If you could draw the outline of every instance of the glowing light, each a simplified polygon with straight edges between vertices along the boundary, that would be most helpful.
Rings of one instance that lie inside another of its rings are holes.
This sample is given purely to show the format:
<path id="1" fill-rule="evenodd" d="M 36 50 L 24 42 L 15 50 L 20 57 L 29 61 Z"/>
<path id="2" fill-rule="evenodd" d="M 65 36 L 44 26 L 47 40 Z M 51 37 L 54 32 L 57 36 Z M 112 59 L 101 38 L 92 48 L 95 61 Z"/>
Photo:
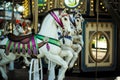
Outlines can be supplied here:
<path id="1" fill-rule="evenodd" d="M 77 66 L 77 63 L 75 63 L 75 66 Z"/>
<path id="2" fill-rule="evenodd" d="M 17 10 L 20 12 L 22 12 L 26 9 L 22 6 L 19 6 Z"/>
<path id="3" fill-rule="evenodd" d="M 100 1 L 100 5 L 103 5 L 102 1 L 101 3 Z"/>
<path id="4" fill-rule="evenodd" d="M 89 10 L 93 11 L 95 9 L 92 8 Z"/>
<path id="5" fill-rule="evenodd" d="M 83 3 L 84 2 L 80 2 L 81 6 Z"/>
<path id="6" fill-rule="evenodd" d="M 91 0 L 91 4 L 92 3 L 95 1 Z"/>
<path id="7" fill-rule="evenodd" d="M 106 7 L 102 6 L 102 10 L 103 9 Z"/>
<path id="8" fill-rule="evenodd" d="M 91 7 L 93 7 L 93 4 L 91 4 Z"/>

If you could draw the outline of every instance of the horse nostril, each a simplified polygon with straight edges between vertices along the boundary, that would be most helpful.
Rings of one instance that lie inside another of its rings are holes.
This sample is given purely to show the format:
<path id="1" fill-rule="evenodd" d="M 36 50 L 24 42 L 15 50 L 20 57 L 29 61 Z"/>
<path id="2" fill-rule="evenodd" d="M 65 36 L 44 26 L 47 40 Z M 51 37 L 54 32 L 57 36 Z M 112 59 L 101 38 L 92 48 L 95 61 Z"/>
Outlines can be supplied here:
<path id="1" fill-rule="evenodd" d="M 70 34 L 70 31 L 67 33 Z"/>

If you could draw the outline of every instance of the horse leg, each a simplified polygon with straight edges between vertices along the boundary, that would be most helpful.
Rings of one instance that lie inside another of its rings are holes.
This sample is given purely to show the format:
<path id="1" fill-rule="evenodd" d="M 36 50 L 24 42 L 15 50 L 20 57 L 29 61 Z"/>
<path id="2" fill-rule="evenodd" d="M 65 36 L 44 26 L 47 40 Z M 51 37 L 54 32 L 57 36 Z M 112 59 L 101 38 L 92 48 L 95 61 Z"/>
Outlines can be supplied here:
<path id="1" fill-rule="evenodd" d="M 58 80 L 63 80 L 65 76 L 65 71 L 66 73 L 67 68 L 61 67 L 59 70 L 58 76 Z"/>
<path id="2" fill-rule="evenodd" d="M 69 68 L 71 68 L 75 65 L 74 64 L 78 57 L 80 52 L 82 49 L 82 47 L 78 44 L 73 44 L 72 47 L 74 50 L 73 54 L 73 58 L 70 63 L 69 66 Z"/>
<path id="3" fill-rule="evenodd" d="M 62 48 L 62 52 L 60 54 L 61 57 L 65 58 L 65 60 L 67 63 L 68 65 L 69 63 L 73 57 L 73 55 L 71 51 L 66 49 L 67 50 L 63 50 Z"/>
<path id="4" fill-rule="evenodd" d="M 4 53 L 0 53 L 2 58 L 2 60 L 0 62 L 0 66 L 4 65 L 14 60 L 15 60 L 16 56 L 12 53 L 9 53 L 9 55 L 7 55 Z"/>
<path id="5" fill-rule="evenodd" d="M 84 43 L 82 35 L 79 35 L 80 40 L 80 44 L 83 48 L 84 44 Z"/>
<path id="6" fill-rule="evenodd" d="M 73 43 L 72 48 L 78 55 L 82 49 L 82 46 L 79 44 L 74 44 Z"/>
<path id="7" fill-rule="evenodd" d="M 14 70 L 14 61 L 11 61 L 9 64 L 9 70 L 12 70 L 10 71 Z"/>
<path id="8" fill-rule="evenodd" d="M 49 60 L 48 67 L 49 73 L 48 80 L 54 80 L 55 78 L 55 68 L 56 64 L 50 61 Z"/>
<path id="9" fill-rule="evenodd" d="M 26 58 L 28 57 L 23 56 L 25 64 L 28 66 L 30 65 L 30 61 Z"/>
<path id="10" fill-rule="evenodd" d="M 56 55 L 54 55 L 48 52 L 47 54 L 46 52 L 46 56 L 48 59 L 49 60 L 55 63 L 56 64 L 60 65 L 61 67 L 61 69 L 59 71 L 58 80 L 63 80 L 63 79 L 65 75 L 66 69 L 67 71 L 68 66 L 67 62 L 64 61 L 60 56 Z"/>
<path id="11" fill-rule="evenodd" d="M 73 56 L 74 55 L 70 52 L 72 51 L 66 50 L 62 50 L 62 53 L 61 51 L 60 56 L 65 58 L 65 60 L 67 63 L 68 65 L 71 60 Z M 49 62 L 50 68 L 48 68 L 49 70 L 49 75 L 48 79 L 50 80 L 54 80 L 55 78 L 55 68 L 56 64 L 50 61 L 49 60 L 50 64 Z"/>
<path id="12" fill-rule="evenodd" d="M 71 68 L 75 65 L 74 64 L 78 57 L 78 54 L 75 52 L 74 51 L 73 57 L 69 65 L 69 68 Z"/>
<path id="13" fill-rule="evenodd" d="M 0 71 L 2 75 L 2 77 L 6 80 L 8 80 L 8 77 L 6 71 L 2 68 L 4 67 L 0 66 Z"/>

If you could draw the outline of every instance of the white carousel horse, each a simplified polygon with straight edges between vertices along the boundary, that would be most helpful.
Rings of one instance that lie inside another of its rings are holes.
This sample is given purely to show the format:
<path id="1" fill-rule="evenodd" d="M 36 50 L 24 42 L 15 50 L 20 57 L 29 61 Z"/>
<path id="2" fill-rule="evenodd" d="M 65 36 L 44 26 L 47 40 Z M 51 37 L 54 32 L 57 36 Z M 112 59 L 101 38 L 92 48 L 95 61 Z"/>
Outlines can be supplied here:
<path id="1" fill-rule="evenodd" d="M 23 29 L 21 24 L 20 23 L 15 25 L 14 24 L 13 33 L 14 35 L 19 36 L 24 35 L 25 32 L 24 29 Z M 12 61 L 11 63 L 10 61 L 9 70 L 14 70 L 14 61 Z M 26 64 L 28 65 L 29 62 L 26 57 L 23 57 L 25 61 Z"/>
<path id="2" fill-rule="evenodd" d="M 12 13 L 13 3 L 4 1 L 2 5 L 0 6 L 0 10 L 3 11 L 4 14 L 0 14 L 3 16 L 0 16 L 0 18 L 7 20 L 11 20 L 12 19 L 12 15 L 13 11 Z M 22 15 L 20 13 L 25 10 L 22 8 L 21 11 L 19 9 L 21 8 L 20 4 L 19 7 L 17 3 L 14 7 L 14 17 L 17 19 L 21 19 Z"/>
<path id="3" fill-rule="evenodd" d="M 71 20 L 74 25 L 75 29 L 75 34 L 72 34 L 73 41 L 72 50 L 73 48 L 76 53 L 73 54 L 73 58 L 70 63 L 69 66 L 71 69 L 74 65 L 74 64 L 78 57 L 80 52 L 81 51 L 84 44 L 82 34 L 82 24 L 84 20 L 84 19 L 79 11 L 74 13 L 73 13 L 71 18 L 73 19 Z"/>
<path id="4" fill-rule="evenodd" d="M 1 3 L 0 9 L 2 10 L 6 9 L 4 10 L 11 10 L 12 8 L 12 4 L 13 3 L 4 1 L 2 5 Z"/>
<path id="5" fill-rule="evenodd" d="M 76 13 L 72 14 L 70 17 L 74 20 L 74 24 L 73 21 L 70 21 L 73 23 L 69 23 L 71 24 L 71 33 L 68 33 L 64 34 L 61 29 L 62 28 L 58 27 L 58 31 L 59 39 L 61 43 L 62 50 L 64 50 L 68 51 L 74 55 L 70 55 L 73 56 L 72 59 L 73 60 L 68 61 L 68 67 L 71 68 L 75 65 L 74 64 L 78 57 L 81 50 L 82 50 L 83 42 L 82 38 L 82 34 L 78 34 L 82 32 L 82 28 L 80 27 L 83 25 L 81 25 L 84 19 L 83 18 L 80 14 Z M 54 70 L 56 65 L 54 64 L 56 63 L 52 63 L 52 69 L 50 70 Z M 60 56 L 64 58 L 66 56 L 62 56 L 65 54 L 63 53 L 62 55 L 62 52 Z M 78 41 L 74 43 L 74 39 L 75 40 L 78 39 Z M 66 54 L 67 56 L 67 53 Z"/>
<path id="6" fill-rule="evenodd" d="M 74 22 L 76 30 L 76 35 L 77 37 L 74 36 L 74 38 L 75 38 L 79 37 L 80 39 L 80 43 L 82 47 L 84 44 L 82 34 L 82 27 L 84 20 L 84 19 L 79 11 L 77 12 L 75 12 L 73 16 L 74 18 Z"/>
<path id="7" fill-rule="evenodd" d="M 52 62 L 53 62 L 61 66 L 61 67 L 58 74 L 58 80 L 63 80 L 64 76 L 65 78 L 65 73 L 68 67 L 68 66 L 67 62 L 60 57 L 60 54 L 62 50 L 60 46 L 61 46 L 61 45 L 58 39 L 57 29 L 56 25 L 57 25 L 53 17 L 49 14 L 47 14 L 47 15 L 43 21 L 41 28 L 41 29 L 38 34 L 33 35 L 29 35 L 30 37 L 27 36 L 17 37 L 10 34 L 7 36 L 10 38 L 5 38 L 4 40 L 0 42 L 0 45 L 5 47 L 7 49 L 0 49 L 0 54 L 2 58 L 0 61 L 0 66 L 2 66 L 10 62 L 11 61 L 15 60 L 16 56 L 20 54 L 21 55 L 28 54 L 29 56 L 31 55 L 35 55 L 38 59 L 45 56 L 49 60 Z M 63 26 L 61 27 L 64 27 L 64 30 L 69 32 L 71 31 L 68 16 L 61 16 L 60 19 L 61 20 L 60 23 L 62 23 Z M 46 43 L 41 48 L 37 48 L 38 47 L 40 46 L 37 44 L 43 43 L 41 42 Z M 55 16 L 59 16 L 59 12 L 52 11 L 57 15 Z M 17 49 L 17 51 L 15 54 L 15 49 Z M 6 52 L 8 54 L 5 54 L 5 50 Z M 12 51 L 14 52 L 10 52 L 10 50 Z M 19 51 L 22 50 L 22 52 Z M 37 51 L 36 48 L 38 49 Z M 37 53 L 39 52 L 40 54 Z M 64 15 L 63 13 L 62 15 Z"/>
<path id="8" fill-rule="evenodd" d="M 57 26 L 58 38 L 60 41 L 61 39 L 59 39 L 60 37 L 64 37 L 64 36 L 60 36 L 60 33 L 62 35 L 64 34 L 64 35 L 67 35 L 67 36 L 73 32 L 72 28 L 71 28 L 71 22 L 69 22 L 70 26 L 69 28 L 70 28 L 70 33 L 69 32 L 64 31 L 64 29 L 63 29 L 63 25 L 60 23 L 59 18 L 57 16 L 56 17 L 54 13 L 53 14 L 51 14 L 53 16 L 53 18 L 55 18 L 55 19 L 58 24 Z M 61 43 L 61 49 L 62 49 L 61 53 L 60 53 L 60 57 L 62 57 L 67 62 L 68 65 L 71 60 L 73 56 L 72 52 L 70 50 L 63 48 L 63 44 Z M 51 67 L 48 67 L 50 72 L 50 75 L 49 75 L 49 80 L 51 80 L 51 78 L 55 78 L 55 66 L 57 65 L 54 62 L 50 62 L 50 65 Z M 68 14 L 65 14 L 63 16 L 68 16 L 66 18 L 64 18 L 67 21 L 69 20 L 69 15 Z M 71 45 L 71 40 L 67 42 L 69 42 L 68 44 Z M 62 27 L 62 28 L 61 27 Z M 61 42 L 61 41 L 60 42 Z M 49 66 L 49 65 L 48 66 Z"/>
<path id="9" fill-rule="evenodd" d="M 60 36 L 59 38 L 61 42 L 62 46 L 63 49 L 71 51 L 73 53 L 73 57 L 71 61 L 69 63 L 68 67 L 71 68 L 75 65 L 74 64 L 78 57 L 80 52 L 82 49 L 84 43 L 83 40 L 81 32 L 82 34 L 82 26 L 81 28 L 82 24 L 82 21 L 83 23 L 84 19 L 80 13 L 78 12 L 74 12 L 76 13 L 72 13 L 70 16 L 71 22 L 72 22 L 71 27 L 71 31 L 72 29 L 71 34 L 66 35 L 64 36 L 62 35 L 60 30 L 58 31 Z"/>
<path id="10" fill-rule="evenodd" d="M 12 2 L 8 2 L 4 1 L 3 4 L 0 5 L 0 9 L 3 10 L 7 10 L 12 11 L 13 5 L 12 7 L 13 3 Z M 24 11 L 24 7 L 18 4 L 14 5 L 14 11 L 17 12 L 15 11 L 22 12 Z"/>
<path id="11" fill-rule="evenodd" d="M 21 27 L 18 23 L 17 25 L 14 25 L 13 32 L 13 34 L 17 36 L 21 34 L 24 34 L 24 29 L 23 31 L 22 25 Z M 14 69 L 14 65 L 12 64 L 15 62 L 10 62 L 10 64 L 9 69 L 12 70 Z M 6 28 L 10 26 L 8 22 L 6 22 L 5 25 L 4 29 L 8 29 Z M 6 65 L 2 66 L 4 67 L 1 67 L 0 71 L 4 74 L 3 70 L 1 69 L 4 68 L 4 70 Z M 9 31 L 5 30 L 6 31 L 4 35 L 5 36 L 9 33 L 11 33 Z M 5 37 L 4 39 L 1 41 L 4 41 Z"/>

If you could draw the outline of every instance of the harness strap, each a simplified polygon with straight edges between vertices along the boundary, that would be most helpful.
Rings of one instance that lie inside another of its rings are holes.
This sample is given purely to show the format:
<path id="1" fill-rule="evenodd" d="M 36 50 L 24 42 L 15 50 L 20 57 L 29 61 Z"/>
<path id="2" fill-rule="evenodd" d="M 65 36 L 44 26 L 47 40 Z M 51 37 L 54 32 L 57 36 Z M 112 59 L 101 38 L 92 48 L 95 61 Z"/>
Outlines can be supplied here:
<path id="1" fill-rule="evenodd" d="M 62 21 L 56 16 L 56 15 L 53 11 L 49 13 L 51 14 L 51 15 L 62 28 L 63 30 L 64 28 Z"/>
<path id="2" fill-rule="evenodd" d="M 18 42 L 13 41 L 9 40 L 7 41 L 6 46 L 6 54 L 7 54 L 12 51 L 15 52 L 19 52 L 17 53 L 23 52 L 23 53 L 27 52 L 30 56 L 33 52 L 34 55 L 38 54 L 38 49 L 37 51 L 38 47 L 38 44 L 36 44 L 36 39 L 33 35 L 31 39 L 31 40 L 26 43 Z"/>
<path id="3" fill-rule="evenodd" d="M 59 40 L 63 38 L 66 38 L 72 40 L 72 37 L 70 36 L 64 35 L 66 36 L 63 35 L 59 32 L 58 31 L 59 39 L 58 37 Z"/>
<path id="4" fill-rule="evenodd" d="M 47 42 L 55 45 L 59 47 L 61 47 L 60 41 L 56 39 L 48 37 L 48 38 Z M 42 35 L 37 34 L 36 33 L 35 37 L 41 40 L 43 40 L 47 37 Z"/>

